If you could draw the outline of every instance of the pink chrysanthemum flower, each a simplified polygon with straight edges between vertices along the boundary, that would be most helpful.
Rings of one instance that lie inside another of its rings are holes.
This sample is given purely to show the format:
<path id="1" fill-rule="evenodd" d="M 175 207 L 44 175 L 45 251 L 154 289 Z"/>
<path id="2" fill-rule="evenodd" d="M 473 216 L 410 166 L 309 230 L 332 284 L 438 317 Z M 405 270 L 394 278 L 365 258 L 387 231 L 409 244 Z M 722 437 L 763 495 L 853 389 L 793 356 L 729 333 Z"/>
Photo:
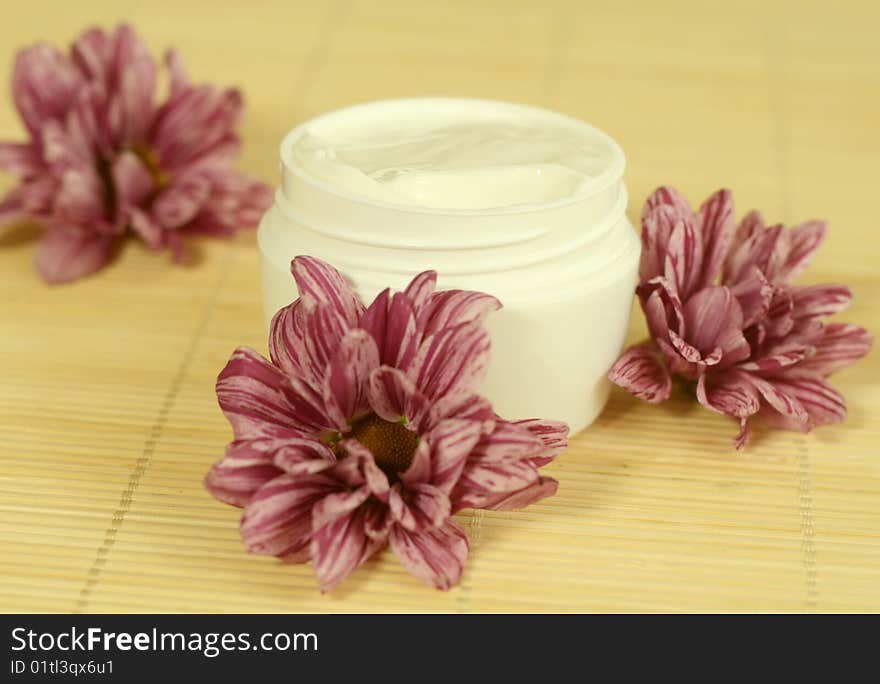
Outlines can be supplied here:
<path id="1" fill-rule="evenodd" d="M 418 275 L 403 292 L 384 291 L 366 309 L 337 271 L 317 258 L 297 257 L 291 267 L 301 297 L 277 313 L 272 322 L 269 343 L 271 362 L 246 347 L 237 349 L 217 380 L 218 403 L 233 427 L 234 440 L 206 477 L 206 487 L 220 500 L 244 508 L 240 531 L 249 550 L 296 562 L 311 560 L 323 591 L 330 590 L 379 549 L 389 545 L 409 572 L 443 590 L 458 582 L 468 550 L 467 536 L 450 517 L 464 507 L 506 509 L 522 507 L 556 492 L 557 482 L 540 475 L 538 470 L 567 445 L 567 425 L 544 420 L 506 421 L 496 416 L 489 402 L 473 392 L 488 366 L 490 341 L 482 320 L 501 303 L 487 294 L 456 290 L 435 292 L 436 274 L 430 271 Z"/>
<path id="2" fill-rule="evenodd" d="M 26 143 L 0 142 L 0 168 L 19 176 L 22 181 L 0 203 L 0 224 L 32 218 L 46 228 L 34 258 L 40 273 L 49 282 L 69 281 L 96 271 L 109 261 L 126 233 L 132 232 L 153 249 L 168 247 L 180 258 L 183 233 L 232 234 L 237 227 L 255 225 L 272 198 L 267 186 L 230 169 L 241 142 L 234 131 L 244 106 L 239 92 L 191 84 L 176 53 L 168 52 L 169 94 L 162 104 L 155 103 L 157 64 L 130 27 L 123 25 L 110 34 L 96 28 L 83 33 L 66 56 L 50 45 L 39 44 L 19 52 L 13 69 L 12 88 L 14 101 L 31 138 Z"/>
<path id="3" fill-rule="evenodd" d="M 758 415 L 772 426 L 805 431 L 822 424 L 840 422 L 846 417 L 844 398 L 827 383 L 826 376 L 868 354 L 873 339 L 863 328 L 821 320 L 844 309 L 852 301 L 849 289 L 841 285 L 794 286 L 791 281 L 806 268 L 826 235 L 826 224 L 813 220 L 790 229 L 777 225 L 766 228 L 760 213 L 750 211 L 736 228 L 733 202 L 730 192 L 722 189 L 710 197 L 695 215 L 686 200 L 673 188 L 661 187 L 648 198 L 642 214 L 642 255 L 637 292 L 652 340 L 628 349 L 608 372 L 611 380 L 647 402 L 658 403 L 670 397 L 673 374 L 694 383 L 697 399 L 711 410 L 738 418 L 742 428 L 734 443 L 739 449 L 747 442 L 749 418 Z"/>

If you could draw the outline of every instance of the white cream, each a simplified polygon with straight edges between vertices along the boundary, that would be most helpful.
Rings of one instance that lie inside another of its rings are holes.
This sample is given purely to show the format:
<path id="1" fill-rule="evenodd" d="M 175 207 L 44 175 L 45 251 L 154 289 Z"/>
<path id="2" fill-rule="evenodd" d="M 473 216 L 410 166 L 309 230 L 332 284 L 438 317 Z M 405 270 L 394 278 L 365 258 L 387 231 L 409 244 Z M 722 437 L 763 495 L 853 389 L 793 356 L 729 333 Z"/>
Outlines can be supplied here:
<path id="1" fill-rule="evenodd" d="M 389 119 L 365 123 L 356 117 L 342 118 L 306 129 L 298 139 L 294 140 L 289 153 L 293 164 L 334 189 L 365 199 L 401 205 L 436 209 L 473 210 L 553 203 L 576 195 L 609 164 L 609 151 L 583 130 L 554 121 L 506 111 L 506 116 L 487 119 L 485 104 L 482 110 L 435 112 L 431 115 L 401 111 Z"/>

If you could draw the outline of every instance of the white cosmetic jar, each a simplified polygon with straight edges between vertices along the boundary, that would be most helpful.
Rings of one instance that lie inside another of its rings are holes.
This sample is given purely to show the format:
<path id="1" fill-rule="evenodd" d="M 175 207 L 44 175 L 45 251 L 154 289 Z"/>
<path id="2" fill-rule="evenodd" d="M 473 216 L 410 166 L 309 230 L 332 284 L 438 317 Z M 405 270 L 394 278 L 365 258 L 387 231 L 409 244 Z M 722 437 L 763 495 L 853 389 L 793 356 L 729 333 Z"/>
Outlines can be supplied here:
<path id="1" fill-rule="evenodd" d="M 497 414 L 510 419 L 537 417 L 566 421 L 574 434 L 589 425 L 602 410 L 610 388 L 605 375 L 620 352 L 626 336 L 641 246 L 626 216 L 627 195 L 623 180 L 625 161 L 620 147 L 606 134 L 578 120 L 548 110 L 486 100 L 447 98 L 416 98 L 365 103 L 325 114 L 294 128 L 281 143 L 281 185 L 258 230 L 263 299 L 266 321 L 298 295 L 289 269 L 292 258 L 302 253 L 323 259 L 340 270 L 367 305 L 383 288 L 403 289 L 413 276 L 429 268 L 439 272 L 438 289 L 469 289 L 493 294 L 504 306 L 487 317 L 493 352 L 489 372 L 479 391 L 493 402 Z M 418 117 L 421 112 L 435 116 L 440 112 L 492 121 L 523 117 L 576 131 L 601 151 L 602 165 L 571 195 L 551 202 L 476 209 L 439 209 L 371 200 L 319 179 L 296 161 L 291 149 L 302 136 L 344 121 L 366 127 L 400 116 Z"/>

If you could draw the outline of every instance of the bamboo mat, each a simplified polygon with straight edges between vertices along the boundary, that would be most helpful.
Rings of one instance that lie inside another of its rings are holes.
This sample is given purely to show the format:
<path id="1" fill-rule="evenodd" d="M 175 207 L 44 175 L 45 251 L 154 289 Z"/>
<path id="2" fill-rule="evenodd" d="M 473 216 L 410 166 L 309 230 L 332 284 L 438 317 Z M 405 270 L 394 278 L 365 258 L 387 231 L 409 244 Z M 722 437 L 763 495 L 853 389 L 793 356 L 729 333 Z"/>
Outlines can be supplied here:
<path id="1" fill-rule="evenodd" d="M 30 267 L 35 231 L 23 227 L 0 239 L 0 611 L 880 611 L 880 481 L 877 353 L 834 379 L 849 401 L 849 423 L 808 435 L 760 433 L 743 454 L 729 448 L 735 425 L 680 397 L 656 409 L 615 390 L 604 414 L 547 470 L 561 482 L 558 496 L 519 513 L 467 512 L 460 516 L 472 539 L 472 555 L 460 586 L 447 593 L 432 591 L 407 575 L 389 552 L 370 562 L 331 595 L 319 594 L 309 568 L 244 554 L 237 530 L 237 511 L 216 502 L 202 489 L 201 478 L 231 434 L 214 401 L 213 382 L 233 347 L 243 343 L 265 350 L 254 235 L 197 244 L 198 257 L 185 269 L 132 243 L 109 270 L 74 285 L 49 289 Z M 880 110 L 880 6 L 872 2 L 776 2 L 579 2 L 575 0 L 276 2 L 128 2 L 18 3 L 0 27 L 0 63 L 9 66 L 16 46 L 40 38 L 66 43 L 87 23 L 130 19 L 158 52 L 166 44 L 179 46 L 194 77 L 242 85 L 249 101 L 242 166 L 274 183 L 277 143 L 286 130 L 305 118 L 340 105 L 381 97 L 441 94 L 491 97 L 549 106 L 588 120 L 611 133 L 627 151 L 632 218 L 653 186 L 671 182 L 697 201 L 722 184 L 732 188 L 741 211 L 757 206 L 773 221 L 828 217 L 833 230 L 807 281 L 845 280 L 855 291 L 855 304 L 841 319 L 880 330 L 876 189 Z M 0 108 L 0 138 L 18 137 L 22 131 L 6 98 Z M 633 317 L 631 341 L 645 333 L 640 315 Z"/>

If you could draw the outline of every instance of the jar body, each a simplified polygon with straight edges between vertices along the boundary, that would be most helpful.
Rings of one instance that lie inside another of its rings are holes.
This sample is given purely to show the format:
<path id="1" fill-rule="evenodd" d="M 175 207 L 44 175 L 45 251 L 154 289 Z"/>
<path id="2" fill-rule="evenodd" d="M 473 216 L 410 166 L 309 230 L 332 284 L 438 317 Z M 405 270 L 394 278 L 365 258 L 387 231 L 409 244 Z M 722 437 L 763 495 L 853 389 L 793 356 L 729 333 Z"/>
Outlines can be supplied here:
<path id="1" fill-rule="evenodd" d="M 359 200 L 321 185 L 286 162 L 276 200 L 259 225 L 259 239 L 264 310 L 268 324 L 275 312 L 298 297 L 289 262 L 302 253 L 325 260 L 337 268 L 367 305 L 383 288 L 403 289 L 415 274 L 431 269 L 438 271 L 438 289 L 465 289 L 486 292 L 500 299 L 504 308 L 489 315 L 486 323 L 491 334 L 492 352 L 488 374 L 478 391 L 492 402 L 498 414 L 509 419 L 542 418 L 566 421 L 574 434 L 589 425 L 603 409 L 610 388 L 605 376 L 625 341 L 639 261 L 640 243 L 625 214 L 626 190 L 622 180 L 622 154 L 610 138 L 601 138 L 620 159 L 590 192 L 566 202 L 498 211 L 453 212 L 422 210 Z M 590 127 L 554 113 L 545 113 L 576 126 Z M 286 142 L 298 134 L 295 128 L 282 145 L 282 161 Z"/>

